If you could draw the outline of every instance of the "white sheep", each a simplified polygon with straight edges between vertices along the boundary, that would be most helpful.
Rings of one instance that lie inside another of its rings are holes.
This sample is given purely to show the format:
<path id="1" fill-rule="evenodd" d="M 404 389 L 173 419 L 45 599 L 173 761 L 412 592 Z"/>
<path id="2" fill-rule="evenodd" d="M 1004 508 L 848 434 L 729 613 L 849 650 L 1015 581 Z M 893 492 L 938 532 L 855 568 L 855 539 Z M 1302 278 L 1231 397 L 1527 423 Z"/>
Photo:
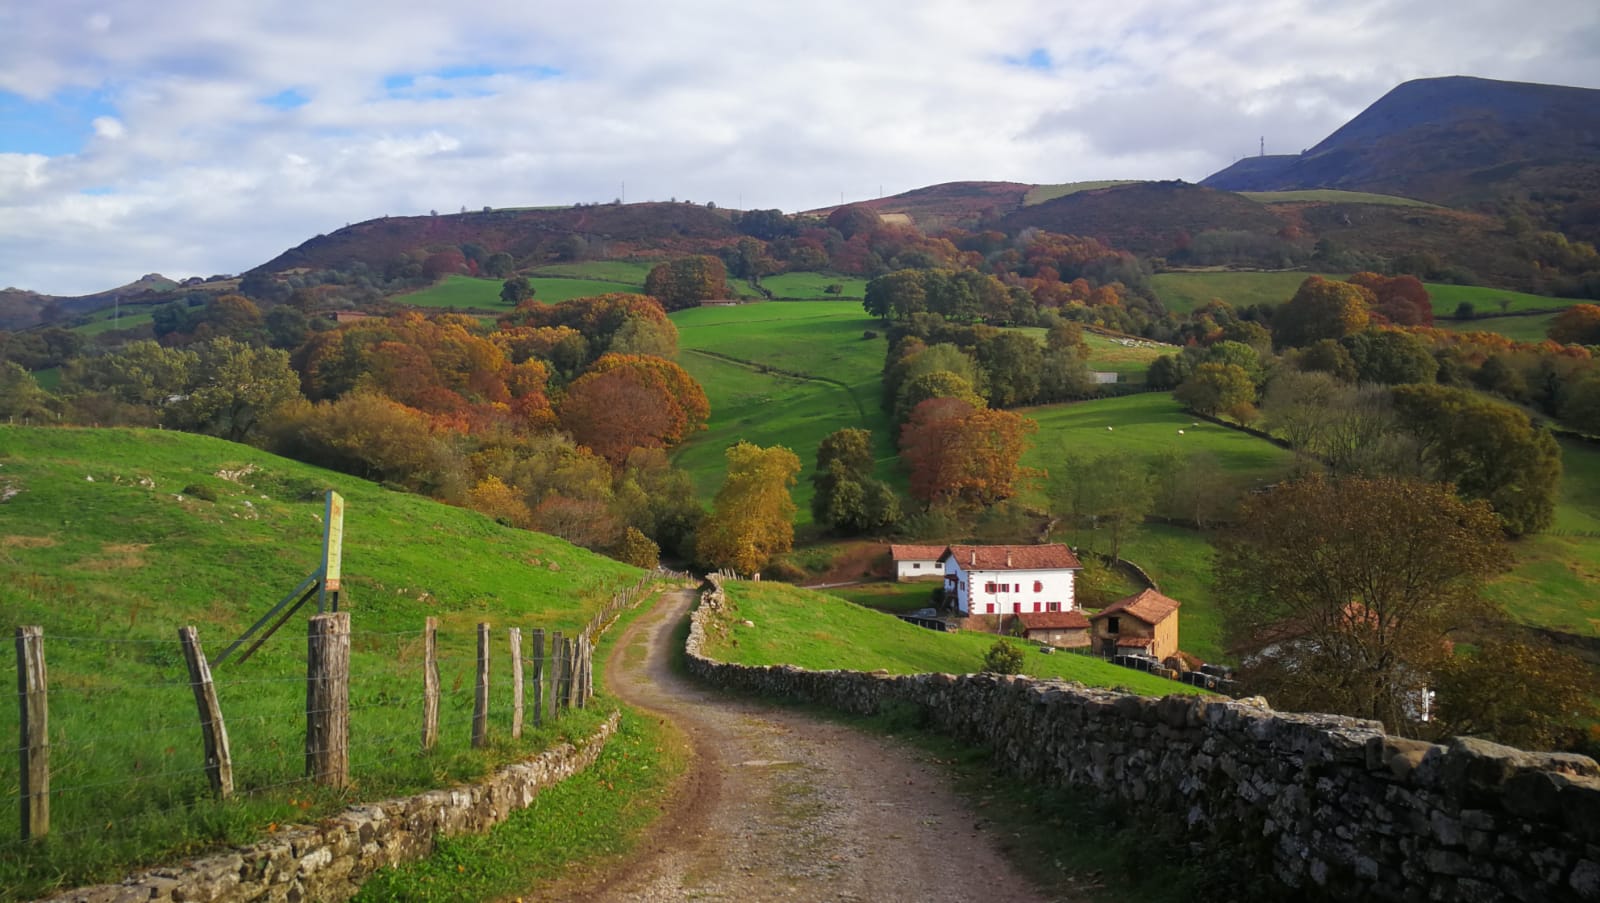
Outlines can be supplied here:
<path id="1" fill-rule="evenodd" d="M 1179 436 L 1184 435 L 1185 431 L 1182 429 L 1178 429 L 1177 432 Z"/>

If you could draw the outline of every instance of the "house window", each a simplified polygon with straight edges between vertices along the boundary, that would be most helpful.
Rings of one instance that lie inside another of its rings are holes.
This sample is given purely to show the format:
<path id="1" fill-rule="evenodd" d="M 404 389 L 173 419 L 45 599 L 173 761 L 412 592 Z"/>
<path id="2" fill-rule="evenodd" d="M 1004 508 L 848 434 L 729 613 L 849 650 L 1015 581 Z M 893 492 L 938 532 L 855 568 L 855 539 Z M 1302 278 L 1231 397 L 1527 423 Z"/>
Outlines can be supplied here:
<path id="1" fill-rule="evenodd" d="M 1014 591 L 1021 593 L 1021 583 L 1017 584 L 1014 584 Z"/>
<path id="2" fill-rule="evenodd" d="M 1009 590 L 1009 585 L 1003 583 L 998 585 L 998 592 L 1003 593 L 1007 593 Z"/>
<path id="3" fill-rule="evenodd" d="M 922 563 L 920 562 L 912 562 L 912 569 L 922 569 Z"/>
<path id="4" fill-rule="evenodd" d="M 1046 610 L 1052 612 L 1057 612 L 1061 611 L 1061 603 L 1057 602 L 1048 602 Z"/>
<path id="5" fill-rule="evenodd" d="M 1033 589 L 1035 593 L 1042 592 L 1043 588 L 1042 581 L 1035 580 L 1033 585 Z"/>
<path id="6" fill-rule="evenodd" d="M 1119 634 L 1119 618 L 1115 616 L 1107 618 L 1107 632 L 1111 634 Z"/>
<path id="7" fill-rule="evenodd" d="M 985 587 L 985 592 L 990 593 L 994 593 L 996 590 L 995 584 L 992 582 L 986 582 Z"/>
<path id="8" fill-rule="evenodd" d="M 1013 613 L 1017 614 L 1021 613 L 1022 606 L 1020 602 L 1018 603 L 1013 603 Z"/>
<path id="9" fill-rule="evenodd" d="M 995 613 L 996 608 L 995 603 L 991 602 L 987 604 L 986 609 L 987 613 L 991 614 Z"/>
<path id="10" fill-rule="evenodd" d="M 1041 604 L 1038 600 L 1033 603 L 1033 611 L 1037 613 L 1041 611 Z"/>

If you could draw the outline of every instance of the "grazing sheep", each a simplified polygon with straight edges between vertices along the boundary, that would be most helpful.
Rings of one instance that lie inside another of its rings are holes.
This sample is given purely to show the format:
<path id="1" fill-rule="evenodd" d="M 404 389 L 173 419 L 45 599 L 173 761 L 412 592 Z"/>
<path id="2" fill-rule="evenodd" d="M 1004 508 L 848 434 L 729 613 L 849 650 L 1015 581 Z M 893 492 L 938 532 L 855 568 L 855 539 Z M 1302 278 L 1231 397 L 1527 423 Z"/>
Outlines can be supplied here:
<path id="1" fill-rule="evenodd" d="M 1111 426 L 1108 426 L 1107 429 L 1108 431 L 1112 431 L 1115 429 Z"/>
<path id="2" fill-rule="evenodd" d="M 1185 431 L 1182 429 L 1178 429 L 1180 430 L 1177 430 L 1178 435 L 1184 435 Z"/>

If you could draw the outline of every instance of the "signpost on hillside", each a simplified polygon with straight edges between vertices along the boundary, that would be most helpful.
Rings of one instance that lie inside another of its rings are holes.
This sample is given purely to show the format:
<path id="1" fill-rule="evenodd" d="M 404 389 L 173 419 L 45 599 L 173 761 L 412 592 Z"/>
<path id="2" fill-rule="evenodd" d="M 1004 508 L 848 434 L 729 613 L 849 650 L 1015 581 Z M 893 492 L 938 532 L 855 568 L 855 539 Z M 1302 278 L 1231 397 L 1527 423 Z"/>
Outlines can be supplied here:
<path id="1" fill-rule="evenodd" d="M 342 536 L 345 505 L 342 496 L 330 489 L 326 494 L 323 543 L 321 560 L 314 570 L 218 656 L 214 664 L 219 667 L 241 646 L 272 620 L 272 623 L 237 659 L 241 663 L 247 659 L 315 594 L 319 613 L 338 612 L 341 582 Z"/>

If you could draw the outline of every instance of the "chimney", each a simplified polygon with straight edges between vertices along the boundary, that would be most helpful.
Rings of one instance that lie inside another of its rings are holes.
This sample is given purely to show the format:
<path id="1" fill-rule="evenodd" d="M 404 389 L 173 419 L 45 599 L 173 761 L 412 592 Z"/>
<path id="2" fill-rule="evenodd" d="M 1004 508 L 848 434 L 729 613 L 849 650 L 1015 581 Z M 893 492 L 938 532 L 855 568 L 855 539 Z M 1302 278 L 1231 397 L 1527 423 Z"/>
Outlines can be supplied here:
<path id="1" fill-rule="evenodd" d="M 974 548 L 969 550 L 969 568 L 975 567 L 976 561 L 976 550 Z"/>
<path id="2" fill-rule="evenodd" d="M 1012 567 L 1012 555 L 1011 550 L 1008 546 L 1006 552 L 1006 559 L 1005 564 L 1008 569 Z"/>

